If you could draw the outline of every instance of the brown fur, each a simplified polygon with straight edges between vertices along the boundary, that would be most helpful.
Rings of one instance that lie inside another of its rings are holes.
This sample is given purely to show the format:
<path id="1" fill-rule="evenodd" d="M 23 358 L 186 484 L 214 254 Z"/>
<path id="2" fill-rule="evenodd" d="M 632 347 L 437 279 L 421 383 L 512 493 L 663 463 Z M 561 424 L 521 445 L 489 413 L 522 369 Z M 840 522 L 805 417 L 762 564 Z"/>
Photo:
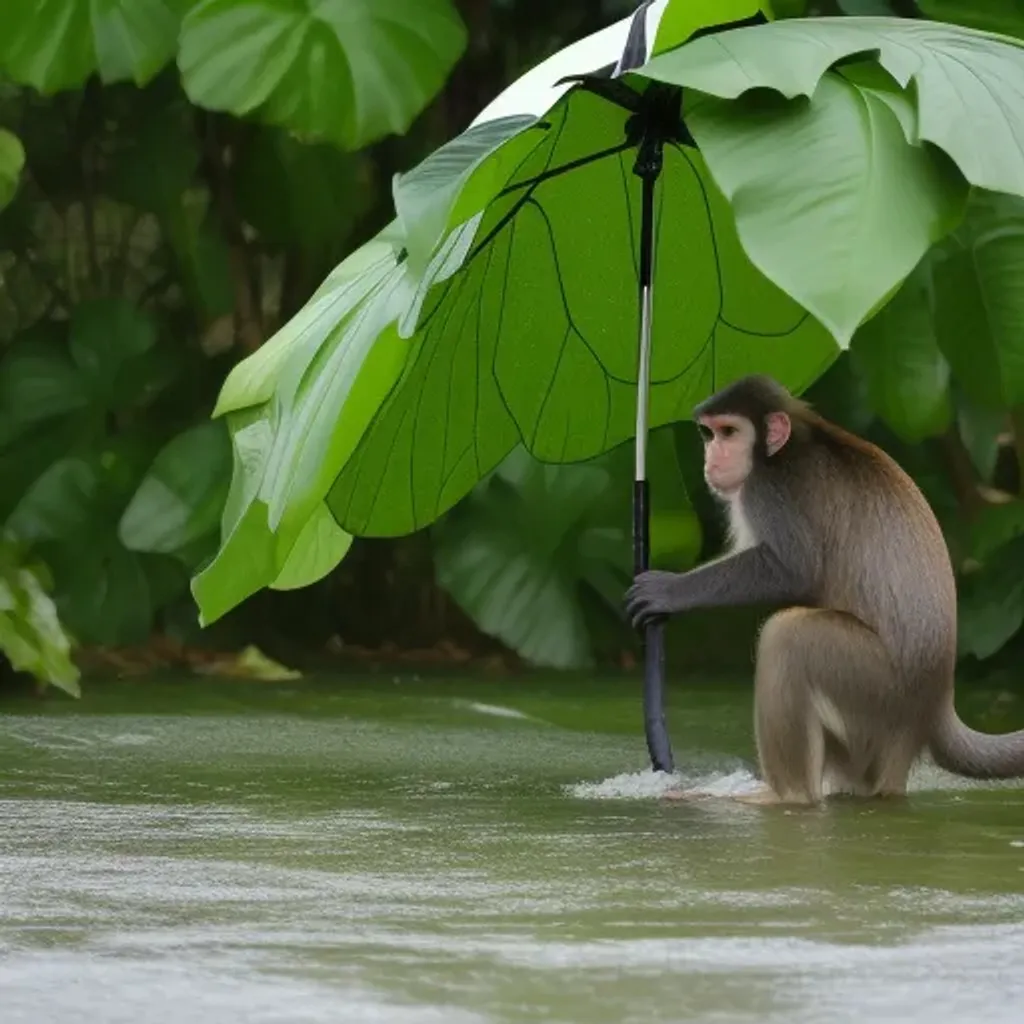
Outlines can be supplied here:
<path id="1" fill-rule="evenodd" d="M 966 729 L 953 708 L 957 610 L 953 569 L 939 524 L 917 486 L 889 456 L 875 446 L 824 420 L 769 378 L 755 377 L 736 382 L 698 407 L 694 417 L 740 415 L 754 423 L 757 434 L 743 488 L 731 498 L 734 532 L 744 535 L 747 548 L 671 581 L 660 578 L 633 588 L 654 612 L 742 601 L 744 585 L 754 601 L 781 595 L 801 595 L 795 605 L 770 617 L 759 635 L 755 678 L 755 723 L 759 759 L 767 788 L 755 799 L 812 804 L 821 799 L 826 779 L 834 789 L 864 796 L 904 794 L 912 763 L 928 746 L 942 766 L 968 776 L 1024 775 L 1024 731 L 996 738 Z M 766 415 L 781 411 L 791 417 L 791 438 L 778 453 L 769 456 L 762 433 Z M 727 564 L 743 558 L 754 568 L 745 575 Z"/>

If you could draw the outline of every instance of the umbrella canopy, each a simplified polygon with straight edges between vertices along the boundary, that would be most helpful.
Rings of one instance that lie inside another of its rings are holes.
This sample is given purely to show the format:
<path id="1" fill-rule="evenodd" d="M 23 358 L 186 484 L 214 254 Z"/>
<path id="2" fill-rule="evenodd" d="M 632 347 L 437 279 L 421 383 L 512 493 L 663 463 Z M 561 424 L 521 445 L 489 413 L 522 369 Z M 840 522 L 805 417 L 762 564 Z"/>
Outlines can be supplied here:
<path id="1" fill-rule="evenodd" d="M 261 586 L 297 586 L 323 575 L 343 556 L 351 534 L 396 535 L 425 526 L 446 512 L 520 443 L 545 462 L 587 460 L 635 435 L 641 482 L 646 429 L 687 417 L 694 403 L 741 374 L 765 370 L 797 392 L 822 373 L 861 322 L 884 304 L 933 243 L 957 225 L 971 186 L 1024 196 L 1024 51 L 1009 39 L 951 26 L 876 17 L 770 22 L 754 0 L 654 0 L 623 21 L 562 51 L 515 82 L 462 134 L 394 183 L 395 221 L 340 265 L 291 323 L 231 373 L 215 413 L 229 416 L 237 461 L 219 553 L 193 583 L 204 620 L 209 622 Z M 644 488 L 637 490 L 637 569 L 645 566 Z"/>

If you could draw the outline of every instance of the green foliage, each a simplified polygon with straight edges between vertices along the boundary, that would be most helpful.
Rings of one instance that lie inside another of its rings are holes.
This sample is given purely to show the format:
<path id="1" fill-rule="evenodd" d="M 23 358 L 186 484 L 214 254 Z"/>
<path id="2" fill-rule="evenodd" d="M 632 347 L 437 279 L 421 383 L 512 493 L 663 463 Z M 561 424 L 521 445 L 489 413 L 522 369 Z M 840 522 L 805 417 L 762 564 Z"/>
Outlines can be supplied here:
<path id="1" fill-rule="evenodd" d="M 0 644 L 43 679 L 71 679 L 55 610 L 82 643 L 132 643 L 181 620 L 190 576 L 203 623 L 215 621 L 260 589 L 293 590 L 324 578 L 347 556 L 354 532 L 388 537 L 435 523 L 439 576 L 471 619 L 530 659 L 578 665 L 593 657 L 595 628 L 629 642 L 617 612 L 629 565 L 629 444 L 635 408 L 636 236 L 640 190 L 628 152 L 529 185 L 527 179 L 623 140 L 627 115 L 581 92 L 455 134 L 518 69 L 631 5 L 505 3 L 474 8 L 473 52 L 456 85 L 404 139 L 355 151 L 414 125 L 463 50 L 467 37 L 450 0 L 198 0 L 7 0 L 0 14 L 0 521 L 53 571 L 52 605 L 20 552 L 0 620 Z M 930 21 L 790 21 L 822 4 L 670 0 L 657 29 L 654 61 L 636 75 L 688 83 L 687 119 L 702 152 L 669 147 L 659 201 L 652 423 L 676 422 L 714 384 L 750 370 L 769 371 L 800 392 L 851 345 L 816 392 L 900 457 L 938 509 L 962 574 L 962 651 L 991 657 L 1024 623 L 1019 587 L 1024 313 L 1021 186 L 1024 181 L 1024 49 Z M 652 435 L 654 564 L 681 569 L 696 559 L 702 533 L 666 444 L 672 427 Z M 1010 0 L 919 0 L 924 15 L 1020 37 L 1019 10 Z M 730 34 L 727 51 L 712 38 L 681 45 L 700 26 L 748 17 L 761 8 L 782 21 Z M 841 0 L 845 13 L 890 15 L 907 4 Z"/>
<path id="2" fill-rule="evenodd" d="M 575 93 L 548 113 L 551 130 L 529 132 L 535 141 L 527 159 L 520 161 L 483 213 L 466 224 L 477 246 L 469 260 L 458 232 L 448 236 L 454 266 L 449 281 L 427 294 L 412 340 L 414 357 L 330 491 L 329 504 L 344 527 L 357 534 L 390 535 L 424 527 L 445 512 L 520 442 L 542 462 L 588 460 L 631 437 L 635 420 L 636 341 L 635 228 L 639 215 L 640 183 L 617 158 L 594 161 L 566 175 L 548 177 L 530 189 L 531 203 L 521 203 L 524 185 L 547 168 L 568 163 L 578 155 L 580 131 L 595 152 L 620 141 L 626 122 L 587 94 Z M 834 357 L 835 346 L 823 328 L 754 268 L 738 241 L 731 212 L 697 156 L 667 149 L 656 262 L 662 287 L 655 288 L 651 421 L 655 427 L 676 420 L 705 394 L 710 381 L 746 370 L 769 369 L 791 387 L 803 388 Z M 778 340 L 769 353 L 762 341 L 766 332 Z"/>
<path id="3" fill-rule="evenodd" d="M 160 570 L 123 546 L 117 537 L 117 523 L 147 464 L 145 448 L 127 441 L 105 443 L 101 448 L 55 461 L 27 490 L 8 519 L 7 528 L 21 540 L 32 543 L 49 564 L 61 586 L 55 597 L 63 618 L 81 641 L 111 644 L 135 643 L 147 638 L 156 607 L 147 576 Z"/>
<path id="4" fill-rule="evenodd" d="M 23 547 L 5 535 L 0 541 L 0 649 L 15 670 L 31 673 L 39 682 L 56 687 L 75 697 L 80 695 L 78 670 L 71 658 L 71 641 L 60 621 L 56 608 L 49 594 L 50 582 L 45 568 L 37 562 L 29 560 Z"/>
<path id="5" fill-rule="evenodd" d="M 312 6 L 303 0 L 280 0 L 272 5 L 245 0 L 101 0 L 6 0 L 0 13 L 0 67 L 12 80 L 49 94 L 82 86 L 95 73 L 106 84 L 130 81 L 142 87 L 176 59 L 188 95 L 198 107 L 241 115 L 256 114 L 263 120 L 309 138 L 322 138 L 350 148 L 358 148 L 388 133 L 403 133 L 440 87 L 465 46 L 466 32 L 450 0 L 327 0 Z"/>
<path id="6" fill-rule="evenodd" d="M 8 531 L 40 553 L 52 569 L 57 586 L 55 598 L 63 618 L 83 642 L 124 643 L 145 639 L 152 627 L 155 613 L 187 589 L 187 576 L 200 554 L 213 548 L 230 466 L 223 426 L 209 423 L 174 438 L 173 430 L 162 452 L 158 434 L 134 426 L 134 418 L 160 397 L 172 379 L 152 373 L 169 341 L 161 338 L 159 319 L 124 299 L 94 299 L 78 303 L 66 328 L 56 324 L 32 329 L 14 340 L 0 360 L 0 466 L 9 469 L 6 480 L 18 484 L 2 509 Z M 23 450 L 31 454 L 20 477 L 13 469 Z M 148 380 L 153 387 L 137 389 L 137 383 Z"/>
<path id="7" fill-rule="evenodd" d="M 849 16 L 864 17 L 892 17 L 897 15 L 892 0 L 837 0 L 837 5 L 842 13 Z"/>
<path id="8" fill-rule="evenodd" d="M 440 533 L 436 551 L 438 579 L 483 631 L 497 637 L 533 664 L 562 668 L 589 666 L 591 662 L 590 639 L 580 604 L 579 587 L 588 585 L 615 598 L 628 585 L 629 535 L 618 524 L 614 527 L 592 522 L 592 506 L 609 492 L 611 480 L 601 465 L 542 466 L 520 448 L 467 503 L 468 524 L 453 515 Z"/>
<path id="9" fill-rule="evenodd" d="M 157 326 L 152 317 L 122 299 L 103 299 L 82 302 L 75 309 L 71 325 L 68 347 L 72 359 L 79 371 L 80 385 L 88 401 L 104 411 L 113 409 L 125 393 L 120 385 L 120 376 L 125 368 L 148 351 L 156 340 Z"/>
<path id="10" fill-rule="evenodd" d="M 971 654 L 980 659 L 988 658 L 1001 649 L 1024 625 L 1024 538 L 1018 537 L 999 549 L 977 572 L 966 575 L 961 583 L 959 635 L 960 653 Z"/>
<path id="11" fill-rule="evenodd" d="M 44 557 L 53 570 L 57 608 L 84 643 L 120 644 L 142 641 L 186 593 L 189 574 L 206 568 L 196 588 L 224 610 L 258 587 L 303 587 L 336 566 L 351 542 L 323 503 L 332 455 L 345 458 L 368 418 L 404 363 L 406 345 L 365 345 L 426 278 L 424 266 L 412 277 L 387 242 L 390 276 L 356 293 L 345 328 L 311 326 L 262 349 L 259 344 L 305 297 L 391 183 L 368 180 L 369 161 L 351 150 L 407 129 L 438 90 L 466 44 L 466 32 L 450 0 L 331 0 L 315 5 L 289 0 L 271 6 L 246 0 L 49 0 L 43 5 L 12 0 L 0 9 L 0 70 L 5 80 L 61 97 L 41 100 L 28 89 L 0 88 L 0 123 L 17 130 L 29 153 L 8 129 L 0 132 L 0 241 L 0 522 Z M 226 424 L 206 421 L 236 343 L 259 353 L 240 376 L 239 409 L 260 408 L 265 401 L 246 384 L 290 358 L 289 431 L 278 435 L 278 448 L 254 444 L 248 412 Z M 366 394 L 349 408 L 346 431 L 326 436 L 314 412 L 318 401 L 338 402 L 358 377 Z M 266 505 L 231 464 L 255 456 L 261 471 L 270 458 L 276 533 L 270 531 Z M 341 309 L 344 272 L 323 288 L 325 306 Z M 303 513 L 285 520 L 273 488 L 297 497 Z M 333 389 L 305 372 L 315 357 L 335 375 Z M 210 562 L 223 528 L 228 555 Z M 251 115 L 269 127 L 210 113 Z M 308 444 L 315 458 L 287 463 Z"/>
<path id="12" fill-rule="evenodd" d="M 895 433 L 904 440 L 914 442 L 942 434 L 950 425 L 953 413 L 949 366 L 939 347 L 934 312 L 934 291 L 930 262 L 926 259 L 910 276 L 896 295 L 878 314 L 861 327 L 853 339 L 851 351 L 865 379 L 872 407 Z"/>
<path id="13" fill-rule="evenodd" d="M 759 13 L 769 14 L 776 13 L 777 0 L 762 3 L 757 0 L 687 0 L 686 3 L 672 3 L 666 7 L 659 22 L 652 52 L 657 54 L 681 45 L 697 31 L 708 27 L 747 19 Z"/>
<path id="14" fill-rule="evenodd" d="M 47 93 L 78 87 L 94 72 L 106 83 L 129 80 L 141 85 L 150 80 L 175 54 L 181 12 L 189 0 L 44 0 L 5 0 L 0 16 L 0 65 L 12 79 Z"/>
<path id="15" fill-rule="evenodd" d="M 206 622 L 273 581 L 303 534 L 330 516 L 348 533 L 389 536 L 437 522 L 518 446 L 545 463 L 590 461 L 632 436 L 635 392 L 635 235 L 640 183 L 626 172 L 629 155 L 580 161 L 581 154 L 611 152 L 624 136 L 626 117 L 586 92 L 572 91 L 541 111 L 523 86 L 523 115 L 477 124 L 400 178 L 394 186 L 395 222 L 342 263 L 305 308 L 231 374 L 218 401 L 218 414 L 246 411 L 235 431 L 237 509 L 225 520 L 221 548 L 193 587 Z M 680 46 L 700 12 L 670 4 L 655 47 L 661 53 L 635 74 L 700 90 L 686 116 L 701 153 L 668 148 L 661 183 L 650 420 L 655 426 L 679 419 L 717 380 L 766 369 L 798 392 L 834 359 L 856 333 L 855 358 L 876 413 L 901 439 L 917 441 L 946 434 L 953 423 L 955 393 L 977 401 L 961 379 L 936 305 L 946 253 L 967 243 L 982 214 L 967 185 L 999 186 L 1024 195 L 1024 113 L 1000 97 L 998 78 L 1020 82 L 1024 51 L 953 27 L 893 21 L 783 22 L 731 32 L 727 49 L 710 37 Z M 479 565 L 479 577 L 452 547 L 445 549 L 453 593 L 486 627 L 522 649 L 549 652 L 527 619 L 503 622 L 497 604 L 475 605 L 481 578 L 508 585 L 498 557 Z M 516 526 L 495 532 L 494 498 L 486 484 L 478 550 L 521 549 Z M 571 592 L 573 568 L 533 577 L 549 612 Z M 940 99 L 960 127 L 988 118 L 969 146 L 935 115 Z M 578 622 L 564 616 L 572 661 L 582 649 Z M 715 17 L 747 16 L 758 6 L 740 1 Z M 978 50 L 977 75 L 965 75 L 960 54 Z M 546 571 L 543 542 L 525 559 Z M 236 444 L 244 435 L 252 450 L 243 467 Z M 964 223 L 938 256 L 935 245 Z"/>
<path id="16" fill-rule="evenodd" d="M 159 452 L 133 495 L 120 520 L 119 537 L 129 551 L 163 554 L 178 554 L 209 538 L 217 530 L 230 483 L 231 455 L 227 433 L 222 424 L 217 422 L 200 424 L 172 438 Z"/>
<path id="17" fill-rule="evenodd" d="M 721 188 L 733 206 L 742 243 L 755 264 L 828 327 L 840 344 L 846 345 L 864 316 L 880 305 L 960 216 L 967 192 L 962 176 L 922 148 L 906 144 L 906 125 L 916 132 L 914 107 L 909 97 L 881 76 L 855 68 L 843 75 L 825 75 L 806 104 L 756 93 L 733 102 L 708 98 L 694 113 L 690 124 Z"/>
<path id="18" fill-rule="evenodd" d="M 264 409 L 260 407 L 230 416 L 234 469 L 221 523 L 221 546 L 214 559 L 193 579 L 192 590 L 204 624 L 210 624 L 260 588 L 290 589 L 316 581 L 336 566 L 350 547 L 352 537 L 340 530 L 324 506 L 315 507 L 305 520 L 292 520 L 275 533 L 269 528 L 267 503 L 258 497 L 271 451 L 273 434 Z"/>
<path id="19" fill-rule="evenodd" d="M 28 331 L 9 347 L 0 363 L 0 448 L 8 448 L 13 442 L 23 439 L 33 427 L 51 420 L 67 416 L 87 406 L 88 402 L 81 374 L 63 343 L 63 330 L 54 325 Z"/>
<path id="20" fill-rule="evenodd" d="M 304 0 L 279 0 L 274 5 L 254 3 L 250 0 L 199 0 L 184 18 L 178 61 L 187 93 L 196 105 L 241 116 L 255 112 L 266 122 L 285 126 L 302 136 L 326 139 L 348 148 L 358 148 L 389 132 L 402 133 L 439 88 L 465 45 L 465 30 L 449 0 L 323 0 L 313 6 Z"/>
<path id="21" fill-rule="evenodd" d="M 632 558 L 630 508 L 632 453 L 627 446 L 589 463 L 562 466 L 541 464 L 520 447 L 435 530 L 438 581 L 483 631 L 498 638 L 531 664 L 560 668 L 582 668 L 593 664 L 591 637 L 580 600 L 586 590 L 603 602 L 603 627 L 619 630 L 624 645 L 629 641 L 621 617 L 621 595 L 629 583 Z M 652 518 L 652 564 L 684 569 L 694 562 L 700 546 L 700 527 L 687 502 L 670 428 L 651 435 L 650 466 L 654 480 Z"/>
<path id="22" fill-rule="evenodd" d="M 363 184 L 361 158 L 324 143 L 304 143 L 284 130 L 267 128 L 247 140 L 231 172 L 240 212 L 269 244 L 284 247 L 298 245 L 304 250 L 331 255 L 338 243 L 348 237 L 358 217 L 365 212 L 373 195 Z"/>
<path id="23" fill-rule="evenodd" d="M 1024 39 L 1024 8 L 1018 0 L 916 0 L 917 5 L 924 16 L 931 19 L 963 25 L 973 28 Z"/>
<path id="24" fill-rule="evenodd" d="M 8 131 L 0 129 L 0 209 L 6 206 L 13 198 L 17 190 L 20 177 L 25 161 L 24 147 L 17 137 Z"/>
<path id="25" fill-rule="evenodd" d="M 972 197 L 970 212 L 961 229 L 938 250 L 935 271 L 936 317 L 938 341 L 961 387 L 975 403 L 990 410 L 1024 405 L 1024 202 L 1020 198 L 979 192 Z"/>
<path id="26" fill-rule="evenodd" d="M 830 327 L 840 344 L 846 344 L 859 323 L 879 307 L 935 241 L 955 225 L 965 193 L 959 175 L 976 187 L 1024 197 L 1024 48 L 960 28 L 921 21 L 810 19 L 732 30 L 727 48 L 709 36 L 649 61 L 642 73 L 661 81 L 700 90 L 727 102 L 697 103 L 689 122 L 711 171 L 733 201 L 740 235 L 761 270 Z M 831 260 L 807 258 L 824 248 L 843 266 L 840 249 L 871 249 L 853 272 L 830 276 Z M 743 191 L 767 163 L 778 169 L 749 195 Z M 793 240 L 792 223 L 806 226 L 807 244 L 782 245 L 780 239 Z M 781 123 L 781 135 L 760 126 L 767 107 Z M 877 50 L 877 63 L 849 65 L 850 58 Z M 772 104 L 753 90 L 771 89 L 790 102 Z M 953 160 L 954 167 L 922 142 L 931 142 Z M 841 74 L 831 69 L 845 60 Z M 845 132 L 827 130 L 843 123 Z"/>

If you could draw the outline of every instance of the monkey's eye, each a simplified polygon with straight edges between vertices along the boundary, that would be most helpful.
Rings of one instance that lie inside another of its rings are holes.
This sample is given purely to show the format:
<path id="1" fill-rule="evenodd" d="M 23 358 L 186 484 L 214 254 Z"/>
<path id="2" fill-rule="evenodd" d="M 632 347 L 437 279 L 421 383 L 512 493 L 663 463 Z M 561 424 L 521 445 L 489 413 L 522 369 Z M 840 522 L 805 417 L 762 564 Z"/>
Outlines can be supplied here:
<path id="1" fill-rule="evenodd" d="M 733 437 L 738 432 L 738 428 L 733 425 L 725 425 L 720 428 L 720 432 L 723 437 Z"/>

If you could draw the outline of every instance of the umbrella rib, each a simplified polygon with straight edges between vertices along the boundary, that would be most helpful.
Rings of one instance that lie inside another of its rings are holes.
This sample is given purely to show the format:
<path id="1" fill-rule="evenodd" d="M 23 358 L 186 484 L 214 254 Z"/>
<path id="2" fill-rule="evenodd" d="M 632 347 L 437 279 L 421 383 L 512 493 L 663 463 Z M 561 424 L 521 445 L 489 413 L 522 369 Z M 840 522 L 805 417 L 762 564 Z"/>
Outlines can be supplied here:
<path id="1" fill-rule="evenodd" d="M 772 331 L 759 331 L 744 327 L 732 322 L 724 316 L 720 316 L 719 320 L 721 324 L 741 334 L 751 337 L 768 339 L 775 338 L 786 338 L 799 328 L 809 319 L 810 315 L 807 311 L 803 311 L 794 324 L 782 330 Z"/>
<path id="2" fill-rule="evenodd" d="M 525 204 L 530 201 L 537 186 L 547 180 L 602 159 L 622 153 L 633 147 L 631 143 L 625 142 L 542 173 L 532 178 L 508 187 L 495 198 L 499 198 L 519 189 L 526 189 L 523 195 L 519 196 L 513 205 L 497 222 L 480 242 L 475 245 L 463 264 L 468 265 L 517 215 Z"/>
<path id="3" fill-rule="evenodd" d="M 500 198 L 522 189 L 534 187 L 551 178 L 559 176 L 610 156 L 617 155 L 633 147 L 634 143 L 626 141 L 597 152 L 579 158 L 557 167 L 548 169 L 533 177 L 505 187 L 496 198 Z"/>

